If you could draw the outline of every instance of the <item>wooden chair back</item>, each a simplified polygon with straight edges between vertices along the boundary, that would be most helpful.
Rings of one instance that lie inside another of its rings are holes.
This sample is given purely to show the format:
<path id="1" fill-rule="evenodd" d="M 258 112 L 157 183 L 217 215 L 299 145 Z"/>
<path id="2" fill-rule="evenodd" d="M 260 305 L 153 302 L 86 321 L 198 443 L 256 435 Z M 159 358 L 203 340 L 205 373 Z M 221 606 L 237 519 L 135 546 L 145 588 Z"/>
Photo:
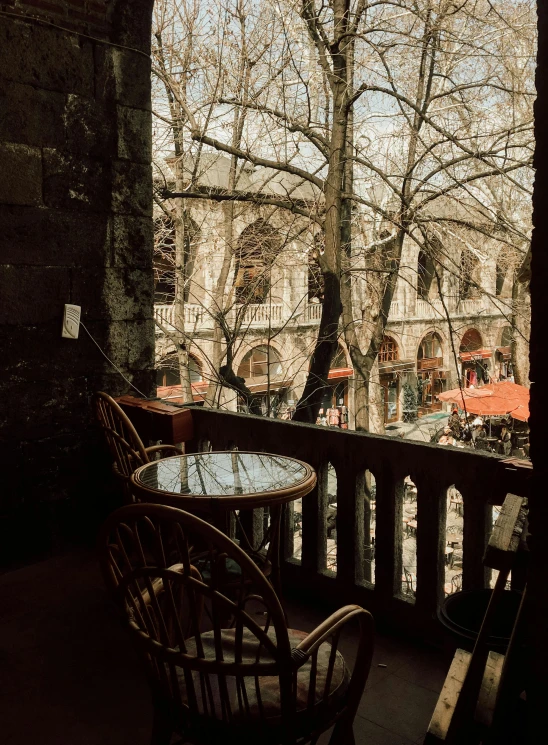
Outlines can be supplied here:
<path id="1" fill-rule="evenodd" d="M 164 505 L 134 504 L 119 509 L 109 517 L 100 534 L 100 560 L 105 581 L 129 623 L 130 629 L 145 661 L 150 681 L 155 693 L 182 714 L 188 728 L 196 719 L 205 717 L 226 725 L 231 722 L 242 723 L 251 716 L 255 719 L 267 716 L 269 703 L 263 696 L 264 680 L 273 678 L 280 693 L 282 719 L 289 720 L 292 714 L 292 683 L 294 667 L 283 609 L 270 584 L 251 559 L 232 541 L 211 525 L 188 513 Z"/>
<path id="2" fill-rule="evenodd" d="M 115 473 L 126 483 L 136 468 L 150 461 L 144 445 L 135 428 L 125 413 L 113 398 L 104 392 L 98 392 L 95 396 L 95 407 L 97 418 L 106 438 L 114 463 Z"/>

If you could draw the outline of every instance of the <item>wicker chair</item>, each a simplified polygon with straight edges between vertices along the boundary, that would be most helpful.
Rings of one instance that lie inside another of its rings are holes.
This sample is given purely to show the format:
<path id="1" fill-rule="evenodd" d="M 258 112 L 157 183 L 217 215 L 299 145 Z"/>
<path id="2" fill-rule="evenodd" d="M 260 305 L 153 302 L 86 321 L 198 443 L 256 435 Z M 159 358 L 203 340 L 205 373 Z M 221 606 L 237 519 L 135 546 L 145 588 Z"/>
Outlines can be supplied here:
<path id="1" fill-rule="evenodd" d="M 181 450 L 173 445 L 161 445 L 145 447 L 135 428 L 125 413 L 112 397 L 103 392 L 98 392 L 95 396 L 95 407 L 97 418 L 106 438 L 113 460 L 113 471 L 122 484 L 125 500 L 128 504 L 134 501 L 130 485 L 130 478 L 133 472 L 140 466 L 149 462 L 152 456 L 158 454 L 165 457 L 181 454 Z"/>
<path id="2" fill-rule="evenodd" d="M 287 628 L 282 607 L 270 583 L 244 552 L 220 531 L 193 515 L 171 507 L 147 504 L 133 504 L 121 508 L 110 516 L 101 531 L 99 542 L 100 560 L 105 581 L 120 610 L 144 662 L 153 693 L 155 713 L 152 745 L 167 745 L 173 733 L 178 733 L 184 741 L 199 744 L 279 745 L 315 743 L 322 732 L 335 725 L 330 741 L 331 745 L 353 745 L 353 722 L 370 668 L 373 643 L 373 620 L 370 614 L 355 604 L 343 607 L 309 634 Z M 352 674 L 337 649 L 341 628 L 352 619 L 359 621 L 360 636 Z M 196 566 L 206 557 L 211 570 L 207 583 Z M 236 567 L 241 577 L 237 587 L 233 580 Z"/>

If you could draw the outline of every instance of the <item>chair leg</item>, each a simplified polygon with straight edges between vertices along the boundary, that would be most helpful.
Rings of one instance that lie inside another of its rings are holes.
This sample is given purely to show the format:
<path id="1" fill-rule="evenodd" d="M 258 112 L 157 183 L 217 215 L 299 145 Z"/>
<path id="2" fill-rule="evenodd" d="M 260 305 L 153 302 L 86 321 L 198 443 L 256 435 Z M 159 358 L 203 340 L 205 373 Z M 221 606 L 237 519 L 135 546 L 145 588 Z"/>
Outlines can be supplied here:
<path id="1" fill-rule="evenodd" d="M 353 730 L 353 720 L 349 721 L 348 719 L 337 722 L 329 740 L 329 745 L 355 745 L 355 740 Z"/>
<path id="2" fill-rule="evenodd" d="M 156 708 L 154 710 L 154 716 L 152 733 L 150 745 L 170 745 L 173 730 L 171 725 L 165 715 Z"/>

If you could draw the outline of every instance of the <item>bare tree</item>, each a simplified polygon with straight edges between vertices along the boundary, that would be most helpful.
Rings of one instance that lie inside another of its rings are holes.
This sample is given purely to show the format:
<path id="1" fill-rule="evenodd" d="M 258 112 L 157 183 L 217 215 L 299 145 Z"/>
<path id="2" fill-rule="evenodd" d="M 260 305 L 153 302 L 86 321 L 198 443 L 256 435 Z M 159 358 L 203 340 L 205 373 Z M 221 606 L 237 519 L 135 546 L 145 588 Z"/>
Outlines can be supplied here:
<path id="1" fill-rule="evenodd" d="M 440 271 L 461 277 L 470 273 L 447 247 L 451 240 L 466 242 L 473 233 L 480 242 L 494 234 L 521 254 L 527 249 L 531 178 L 534 33 L 533 9 L 527 3 L 481 1 L 456 5 L 448 0 L 429 0 L 367 3 L 363 0 L 262 0 L 219 0 L 213 21 L 204 22 L 209 31 L 223 18 L 231 54 L 214 54 L 209 44 L 204 59 L 211 60 L 209 82 L 198 85 L 192 97 L 176 92 L 181 128 L 194 145 L 230 155 L 235 173 L 239 163 L 278 170 L 301 180 L 322 195 L 314 207 L 300 205 L 288 194 L 283 207 L 316 223 L 324 236 L 319 261 L 324 281 L 322 317 L 305 388 L 295 418 L 315 422 L 339 335 L 343 332 L 357 378 L 356 427 L 370 427 L 370 384 L 398 280 L 404 240 L 416 244 L 435 264 L 438 284 Z M 229 199 L 257 199 L 252 195 L 242 195 L 231 181 L 221 197 Z M 452 314 L 440 286 L 440 296 L 448 322 Z"/>

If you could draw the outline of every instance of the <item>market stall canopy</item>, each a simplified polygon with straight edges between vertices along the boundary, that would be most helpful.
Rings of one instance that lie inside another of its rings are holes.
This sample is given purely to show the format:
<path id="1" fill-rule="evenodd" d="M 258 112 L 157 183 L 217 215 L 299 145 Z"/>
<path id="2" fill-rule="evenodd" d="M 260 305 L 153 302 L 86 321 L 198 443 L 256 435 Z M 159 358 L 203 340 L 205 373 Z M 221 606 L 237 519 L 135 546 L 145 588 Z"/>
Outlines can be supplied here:
<path id="1" fill-rule="evenodd" d="M 458 354 L 462 362 L 478 361 L 484 359 L 489 359 L 492 355 L 492 349 L 483 348 L 473 351 L 462 351 Z"/>
<path id="2" fill-rule="evenodd" d="M 455 404 L 469 413 L 485 416 L 492 416 L 509 415 L 521 421 L 527 421 L 529 417 L 529 388 L 507 381 L 492 383 L 476 388 L 453 389 L 437 395 L 438 400 Z"/>

